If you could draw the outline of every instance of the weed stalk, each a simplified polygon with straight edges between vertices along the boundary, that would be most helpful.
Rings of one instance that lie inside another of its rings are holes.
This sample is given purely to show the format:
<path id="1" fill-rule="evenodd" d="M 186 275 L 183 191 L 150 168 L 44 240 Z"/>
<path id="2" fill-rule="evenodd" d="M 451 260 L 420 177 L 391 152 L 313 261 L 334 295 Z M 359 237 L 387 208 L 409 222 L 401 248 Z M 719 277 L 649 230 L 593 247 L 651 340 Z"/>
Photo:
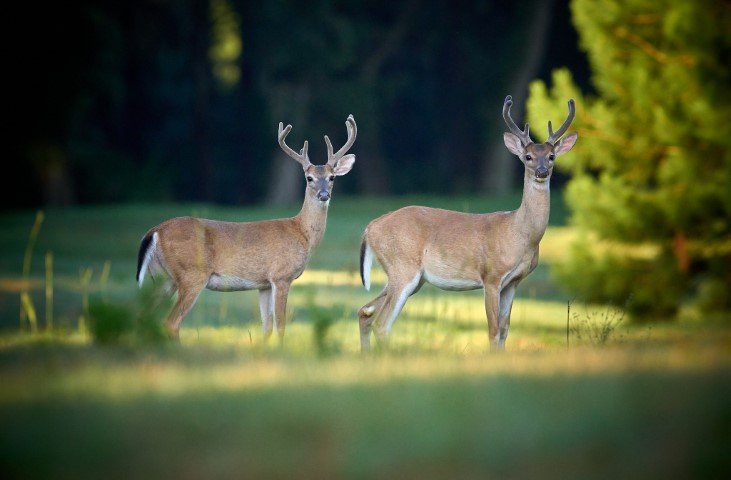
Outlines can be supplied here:
<path id="1" fill-rule="evenodd" d="M 32 253 L 42 224 L 44 219 L 44 214 L 42 210 L 38 210 L 29 237 L 24 256 L 22 278 L 23 276 L 23 290 L 21 293 L 21 304 L 19 316 L 19 325 L 22 330 L 26 319 L 29 323 L 32 332 L 37 332 L 37 319 L 32 301 L 29 292 L 29 279 L 32 261 Z"/>
<path id="2" fill-rule="evenodd" d="M 87 331 L 87 320 L 89 316 L 89 288 L 93 272 L 91 268 L 88 267 L 80 270 L 80 281 L 82 304 L 82 313 L 79 318 L 78 327 L 78 331 L 82 333 Z"/>
<path id="3" fill-rule="evenodd" d="M 49 332 L 53 330 L 53 297 L 54 293 L 53 276 L 53 251 L 47 251 L 45 257 L 45 266 L 46 270 L 45 283 L 45 314 L 46 328 Z"/>

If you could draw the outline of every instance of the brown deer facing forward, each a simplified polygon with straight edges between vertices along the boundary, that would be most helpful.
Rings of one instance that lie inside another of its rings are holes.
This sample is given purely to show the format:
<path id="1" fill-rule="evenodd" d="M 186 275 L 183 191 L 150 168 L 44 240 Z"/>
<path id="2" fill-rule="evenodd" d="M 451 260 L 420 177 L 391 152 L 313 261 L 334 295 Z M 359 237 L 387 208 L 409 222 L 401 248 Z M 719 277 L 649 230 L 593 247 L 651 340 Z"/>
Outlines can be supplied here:
<path id="1" fill-rule="evenodd" d="M 491 350 L 503 350 L 508 333 L 511 310 L 516 287 L 537 265 L 539 243 L 547 227 L 550 206 L 549 183 L 555 158 L 569 151 L 579 137 L 574 131 L 561 139 L 574 118 L 575 108 L 573 99 L 568 102 L 568 117 L 556 133 L 548 121 L 549 139 L 544 143 L 534 144 L 530 138 L 528 123 L 521 131 L 510 116 L 512 98 L 507 96 L 503 108 L 503 117 L 510 131 L 504 134 L 504 142 L 509 151 L 518 156 L 525 166 L 523 197 L 520 207 L 514 211 L 483 214 L 471 214 L 418 206 L 409 206 L 379 217 L 366 227 L 361 246 L 361 278 L 366 289 L 370 289 L 370 272 L 374 254 L 388 275 L 387 285 L 377 297 L 359 310 L 361 345 L 363 351 L 370 349 L 370 336 L 372 329 L 380 342 L 386 341 L 397 317 L 409 296 L 417 292 L 424 283 L 428 282 L 444 290 L 464 290 L 483 289 Z"/>
<path id="2" fill-rule="evenodd" d="M 146 272 L 164 272 L 179 296 L 165 322 L 172 338 L 178 338 L 181 323 L 204 288 L 219 291 L 237 291 L 258 289 L 263 333 L 266 340 L 271 336 L 274 321 L 281 340 L 284 336 L 286 306 L 290 284 L 302 274 L 314 249 L 323 237 L 334 178 L 349 173 L 354 163 L 356 155 L 346 154 L 355 141 L 357 130 L 354 118 L 351 114 L 346 120 L 347 142 L 335 154 L 328 136 L 324 137 L 327 147 L 328 159 L 325 165 L 314 165 L 309 162 L 307 140 L 298 154 L 284 142 L 292 127 L 279 124 L 278 141 L 285 153 L 302 165 L 307 183 L 303 205 L 299 213 L 292 218 L 240 223 L 185 217 L 170 219 L 149 230 L 142 240 L 138 257 L 137 280 L 141 286 Z"/>

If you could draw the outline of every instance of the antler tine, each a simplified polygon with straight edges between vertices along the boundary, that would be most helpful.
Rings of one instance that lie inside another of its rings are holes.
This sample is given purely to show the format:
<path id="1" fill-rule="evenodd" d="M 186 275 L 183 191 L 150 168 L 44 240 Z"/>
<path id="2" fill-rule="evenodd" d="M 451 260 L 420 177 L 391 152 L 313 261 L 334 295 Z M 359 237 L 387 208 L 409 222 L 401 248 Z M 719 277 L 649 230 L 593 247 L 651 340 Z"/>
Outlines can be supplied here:
<path id="1" fill-rule="evenodd" d="M 304 167 L 306 167 L 310 164 L 307 152 L 308 150 L 308 143 L 306 140 L 302 149 L 299 154 L 296 152 L 286 144 L 285 139 L 292 129 L 292 125 L 288 125 L 284 129 L 281 121 L 278 128 L 278 142 L 283 151 L 289 156 L 298 162 Z"/>
<path id="2" fill-rule="evenodd" d="M 326 144 L 327 150 L 328 159 L 328 163 L 330 163 L 330 160 L 333 156 L 333 148 L 330 140 L 328 136 L 329 135 L 324 135 L 324 139 Z"/>
<path id="3" fill-rule="evenodd" d="M 548 143 L 555 144 L 567 130 L 572 122 L 574 118 L 575 114 L 575 102 L 573 98 L 568 101 L 568 108 L 569 112 L 566 119 L 557 132 L 554 133 L 552 129 L 552 125 L 550 121 L 548 123 L 548 130 L 549 136 L 547 140 Z"/>
<path id="4" fill-rule="evenodd" d="M 527 122 L 523 130 L 519 129 L 515 122 L 513 120 L 510 114 L 510 110 L 512 105 L 512 96 L 508 95 L 504 101 L 503 112 L 503 117 L 505 122 L 512 133 L 519 137 L 524 146 L 532 143 L 529 133 L 529 125 Z"/>
<path id="5" fill-rule="evenodd" d="M 340 159 L 345 155 L 352 146 L 357 136 L 357 126 L 352 113 L 346 118 L 347 141 L 337 152 L 333 153 L 333 148 L 329 138 L 326 134 L 324 137 L 327 147 L 328 159 L 327 163 L 332 166 L 335 166 Z"/>
<path id="6" fill-rule="evenodd" d="M 305 140 L 303 146 L 303 147 L 300 152 L 300 156 L 303 158 L 308 159 L 308 142 L 309 141 Z"/>

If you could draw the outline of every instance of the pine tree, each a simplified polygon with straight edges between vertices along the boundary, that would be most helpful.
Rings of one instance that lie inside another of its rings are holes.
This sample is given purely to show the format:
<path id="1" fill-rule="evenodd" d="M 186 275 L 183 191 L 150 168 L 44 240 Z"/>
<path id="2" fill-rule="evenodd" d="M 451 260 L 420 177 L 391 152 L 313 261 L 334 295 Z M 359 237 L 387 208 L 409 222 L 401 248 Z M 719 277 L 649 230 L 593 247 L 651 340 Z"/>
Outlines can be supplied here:
<path id="1" fill-rule="evenodd" d="M 553 270 L 565 287 L 586 300 L 626 304 L 635 317 L 668 318 L 684 305 L 694 305 L 706 311 L 731 311 L 731 56 L 731 3 L 707 0 L 573 0 L 572 9 L 573 20 L 590 63 L 595 94 L 584 95 L 574 83 L 568 70 L 555 70 L 550 89 L 541 81 L 533 82 L 527 107 L 529 120 L 534 126 L 547 118 L 562 119 L 568 97 L 577 100 L 577 118 L 573 124 L 580 134 L 574 154 L 561 159 L 556 165 L 572 175 L 564 194 L 572 211 L 571 222 L 580 234 L 569 248 L 568 260 Z"/>

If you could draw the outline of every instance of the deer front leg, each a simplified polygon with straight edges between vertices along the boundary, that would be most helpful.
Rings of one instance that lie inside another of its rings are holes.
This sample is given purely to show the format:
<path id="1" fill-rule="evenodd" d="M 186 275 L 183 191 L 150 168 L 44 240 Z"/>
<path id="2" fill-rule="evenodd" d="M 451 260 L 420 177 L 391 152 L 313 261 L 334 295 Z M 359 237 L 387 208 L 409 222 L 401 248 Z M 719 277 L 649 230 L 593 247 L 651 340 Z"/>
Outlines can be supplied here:
<path id="1" fill-rule="evenodd" d="M 274 310 L 272 290 L 271 288 L 259 289 L 259 298 L 260 310 L 262 325 L 262 330 L 264 341 L 267 341 L 271 336 L 273 328 L 273 314 Z"/>
<path id="2" fill-rule="evenodd" d="M 274 298 L 274 317 L 280 342 L 283 343 L 284 333 L 285 335 L 286 317 L 286 310 L 288 294 L 290 286 L 290 282 L 281 281 L 272 284 L 271 294 Z"/>
<path id="3" fill-rule="evenodd" d="M 496 286 L 486 284 L 484 287 L 484 294 L 485 306 L 488 328 L 490 347 L 490 351 L 496 351 L 501 349 L 499 339 L 500 339 L 499 320 L 500 289 Z"/>
<path id="4" fill-rule="evenodd" d="M 499 349 L 504 349 L 505 343 L 510 325 L 510 318 L 515 291 L 517 286 L 517 282 L 513 282 L 505 287 L 500 294 L 498 328 L 499 337 L 498 342 Z"/>

